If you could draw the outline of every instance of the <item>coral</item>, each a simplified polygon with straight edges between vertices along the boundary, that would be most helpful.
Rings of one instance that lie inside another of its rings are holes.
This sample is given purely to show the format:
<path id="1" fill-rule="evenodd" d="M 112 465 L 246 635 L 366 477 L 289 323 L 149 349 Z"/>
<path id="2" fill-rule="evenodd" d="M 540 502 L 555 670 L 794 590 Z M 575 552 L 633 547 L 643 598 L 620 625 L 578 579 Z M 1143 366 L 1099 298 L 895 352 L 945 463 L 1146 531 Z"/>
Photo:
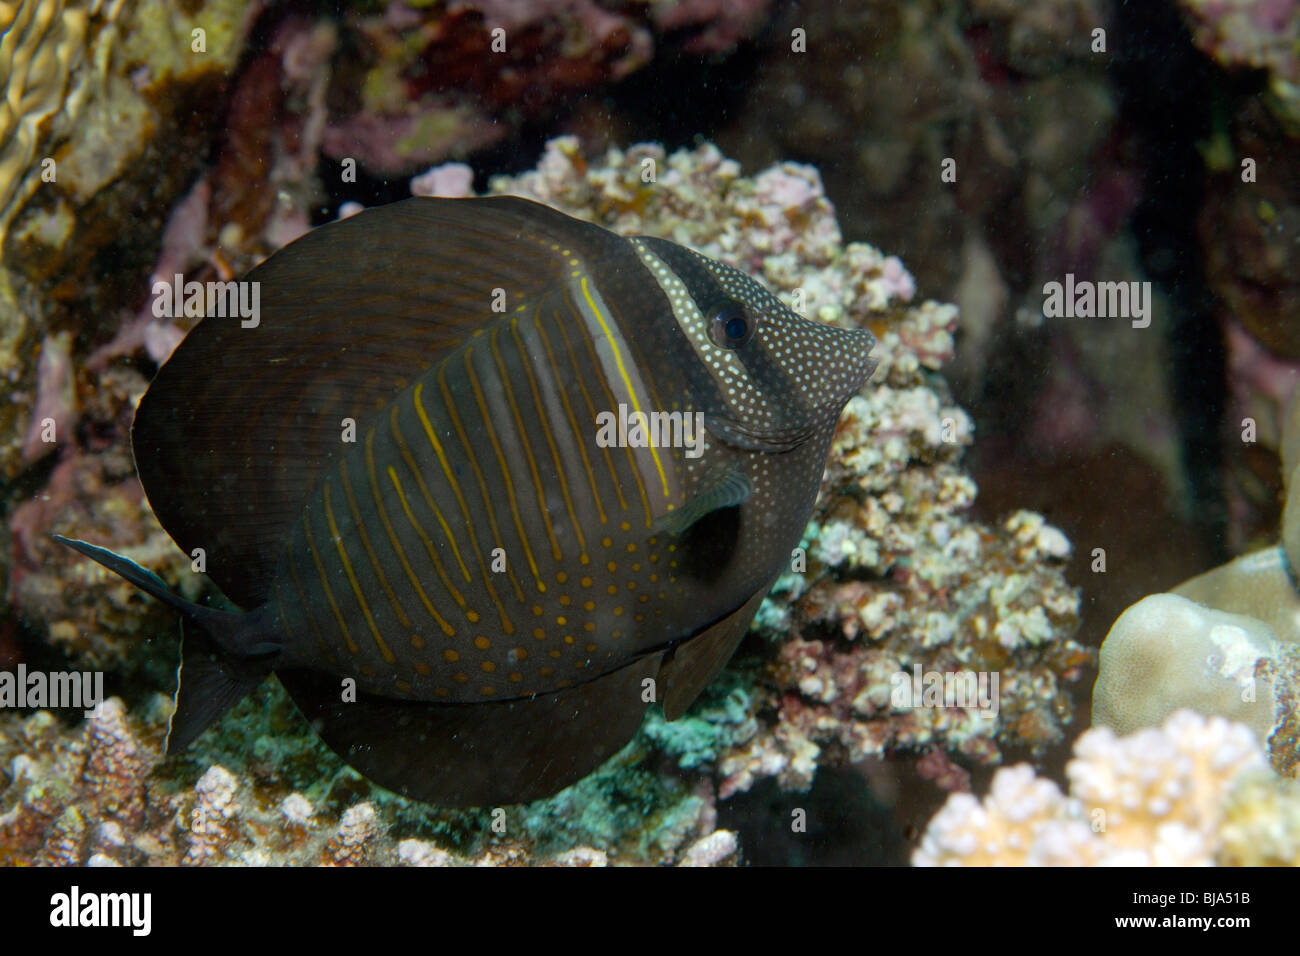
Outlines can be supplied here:
<path id="1" fill-rule="evenodd" d="M 1106 728 L 1092 728 L 1076 742 L 1075 757 L 1067 767 L 1071 795 L 1067 798 L 1053 781 L 1037 777 L 1027 764 L 998 770 L 983 801 L 969 794 L 954 794 L 930 823 L 912 860 L 917 865 L 1085 865 L 1176 866 L 1267 862 L 1300 865 L 1297 823 L 1300 818 L 1300 789 L 1268 777 L 1259 743 L 1248 728 L 1220 718 L 1206 718 L 1189 711 L 1178 711 L 1159 728 L 1147 728 L 1122 739 Z"/>
<path id="2" fill-rule="evenodd" d="M 724 830 L 718 830 L 698 840 L 687 850 L 684 859 L 677 865 L 687 867 L 705 867 L 735 864 L 738 860 L 737 856 L 739 848 L 737 837 L 734 833 Z"/>
<path id="3" fill-rule="evenodd" d="M 688 713 L 671 722 L 667 721 L 659 710 L 651 710 L 641 731 L 657 748 L 674 759 L 682 769 L 693 770 L 714 763 L 725 750 L 741 745 L 754 736 L 758 729 L 751 697 L 755 674 L 732 668 L 720 675 Z"/>
<path id="4" fill-rule="evenodd" d="M 786 162 L 748 178 L 712 144 L 671 154 L 649 143 L 587 159 L 571 137 L 551 142 L 534 172 L 492 180 L 488 191 L 530 196 L 618 231 L 667 236 L 759 275 L 786 302 L 825 321 L 874 330 L 879 364 L 872 383 L 851 401 L 836 434 L 813 524 L 758 616 L 755 639 L 690 713 L 673 725 L 654 714 L 626 749 L 567 791 L 529 806 L 452 812 L 410 803 L 362 780 L 323 748 L 271 680 L 181 755 L 163 762 L 160 751 L 167 701 L 137 701 L 126 715 L 143 815 L 127 813 L 87 786 L 72 756 L 95 744 L 94 722 L 64 729 L 50 715 L 0 715 L 0 764 L 19 768 L 0 795 L 3 853 L 28 861 L 46 853 L 81 862 L 476 865 L 730 862 L 740 858 L 739 836 L 718 829 L 717 803 L 769 776 L 788 789 L 806 789 L 819 769 L 868 757 L 912 754 L 936 787 L 963 786 L 963 762 L 996 763 L 1008 747 L 1038 752 L 1060 739 L 1072 712 L 1063 688 L 1091 658 L 1073 639 L 1079 600 L 1060 572 L 1070 543 L 1038 514 L 1021 511 L 990 527 L 968 515 L 977 490 L 959 461 L 974 431 L 939 374 L 954 352 L 955 308 L 918 298 L 911 275 L 898 259 L 864 243 L 844 243 L 816 169 Z M 96 438 L 93 446 L 63 449 L 43 494 L 10 515 L 16 548 L 15 602 L 73 657 L 139 677 L 134 668 L 174 666 L 174 619 L 108 576 L 48 545 L 48 529 L 110 543 L 192 597 L 203 585 L 145 510 L 125 452 L 128 419 L 144 381 L 100 356 L 107 386 L 82 401 L 82 431 Z M 159 263 L 178 263 L 211 253 L 213 179 L 176 209 Z M 1000 680 L 994 698 L 941 707 L 895 699 L 900 678 L 961 672 Z M 465 171 L 443 167 L 413 189 L 464 188 Z M 266 231 L 241 246 L 246 254 L 275 237 Z M 170 676 L 159 676 L 149 686 L 170 689 Z"/>
<path id="5" fill-rule="evenodd" d="M 195 106 L 211 97 L 238 57 L 249 22 L 260 5 L 243 0 L 209 0 L 191 5 L 187 14 L 151 0 L 90 0 L 17 5 L 18 20 L 5 36 L 5 56 L 13 70 L 9 101 L 22 112 L 16 117 L 8 106 L 3 124 L 17 124 L 17 135 L 0 137 L 7 147 L 0 169 L 0 196 L 5 196 L 3 223 L 10 224 L 9 242 L 14 264 L 34 276 L 48 277 L 65 268 L 86 268 L 76 257 L 91 259 L 99 248 L 124 239 L 100 220 L 112 211 L 129 209 L 137 215 L 164 209 L 191 173 L 198 155 L 178 163 L 176 156 L 204 142 L 204 123 L 216 119 L 209 109 L 189 116 Z M 203 29 L 203 53 L 192 52 L 195 29 Z M 53 175 L 37 159 L 53 159 Z"/>
<path id="6" fill-rule="evenodd" d="M 366 863 L 373 846 L 382 831 L 374 807 L 368 802 L 361 802 L 347 809 L 343 814 L 336 832 L 327 845 L 327 852 L 335 865 L 355 866 Z"/>
<path id="7" fill-rule="evenodd" d="M 1177 709 L 1189 708 L 1206 715 L 1220 715 L 1251 727 L 1261 741 L 1266 741 L 1284 714 L 1278 707 L 1278 696 L 1270 682 L 1259 680 L 1266 661 L 1277 662 L 1283 653 L 1272 630 L 1254 618 L 1210 609 L 1176 594 L 1151 595 L 1125 612 L 1111 629 L 1100 653 L 1100 676 L 1094 688 L 1093 722 L 1123 733 L 1158 724 Z"/>
<path id="8" fill-rule="evenodd" d="M 71 740 L 49 712 L 39 712 L 23 721 L 8 720 L 0 731 L 0 756 L 12 779 L 0 817 L 0 861 L 23 860 L 23 853 L 51 862 L 84 863 L 95 851 L 123 862 L 133 858 L 139 846 L 126 843 L 122 833 L 138 834 L 144 839 L 158 822 L 156 806 L 148 799 L 148 772 L 160 757 L 143 739 L 119 699 L 105 701 L 96 717 L 88 718 Z"/>
<path id="9" fill-rule="evenodd" d="M 5 4 L 0 10 L 0 71 L 7 79 L 6 101 L 0 106 L 0 143 L 5 144 L 0 156 L 0 244 L 16 210 L 38 187 L 41 179 L 27 176 L 44 138 L 44 127 L 61 110 L 67 121 L 74 121 L 85 96 L 76 96 L 67 101 L 72 72 L 81 64 L 85 52 L 83 45 L 90 17 L 99 13 L 99 4 L 66 4 L 60 0 L 47 3 Z M 113 20 L 121 3 L 110 5 L 104 13 Z"/>
<path id="10" fill-rule="evenodd" d="M 0 412 L 0 477 L 12 478 L 53 446 L 36 440 L 42 417 L 54 416 L 61 445 L 73 434 L 78 391 L 92 391 L 94 385 L 64 344 L 71 338 L 99 336 L 95 321 L 113 321 L 124 304 L 143 290 L 137 264 L 147 259 L 156 240 L 158 221 L 195 173 L 223 111 L 210 106 L 238 57 L 251 16 L 261 7 L 257 0 L 200 0 L 181 11 L 165 0 L 53 0 L 0 5 L 0 71 L 8 87 L 0 112 L 0 371 L 12 396 Z M 192 29 L 205 30 L 205 52 L 192 53 Z"/>
<path id="11" fill-rule="evenodd" d="M 0 794 L 0 864 L 28 861 L 68 865 L 389 865 L 436 866 L 513 865 L 601 866 L 609 864 L 686 862 L 690 865 L 734 864 L 739 852 L 735 834 L 708 828 L 700 797 L 687 796 L 663 818 L 655 808 L 655 775 L 610 770 L 526 811 L 449 812 L 420 808 L 360 780 L 315 743 L 304 726 L 295 729 L 301 745 L 313 749 L 304 771 L 315 799 L 293 789 L 287 748 L 268 766 L 240 766 L 241 755 L 266 749 L 261 744 L 224 749 L 218 757 L 237 771 L 206 757 L 207 769 L 188 785 L 173 772 L 158 771 L 167 704 L 162 698 L 140 718 L 129 717 L 119 698 L 110 698 L 99 716 L 65 730 L 49 712 L 0 722 L 0 763 L 11 783 Z M 264 727 L 265 712 L 284 712 L 288 701 L 279 694 L 240 709 L 251 726 Z M 655 839 L 637 845 L 638 826 Z M 628 785 L 639 778 L 642 797 L 638 800 Z M 638 819 L 648 810 L 650 823 Z"/>
<path id="12" fill-rule="evenodd" d="M 462 163 L 447 163 L 432 168 L 411 180 L 410 187 L 412 196 L 438 196 L 452 198 L 473 196 L 473 169 Z"/>
<path id="13" fill-rule="evenodd" d="M 53 2 L 0 5 L 0 74 L 7 84 L 5 100 L 0 106 L 0 250 L 14 215 L 41 185 L 42 158 L 36 154 L 45 141 L 50 123 L 74 121 L 85 96 L 65 101 L 74 71 L 82 64 L 89 12 L 82 5 Z M 38 389 L 36 372 L 28 357 L 33 352 L 31 339 L 38 334 L 31 317 L 32 303 L 20 299 L 5 268 L 0 268 L 0 371 L 17 394 L 0 411 L 0 434 L 6 436 L 0 446 L 0 475 L 13 476 L 25 462 L 37 457 L 39 446 L 19 437 L 39 421 L 23 414 L 23 397 Z M 49 404 L 32 397 L 30 404 Z M 57 245 L 63 236 L 51 236 Z M 50 371 L 40 377 L 48 383 Z"/>
<path id="14" fill-rule="evenodd" d="M 1300 866 L 1300 784 L 1265 774 L 1252 774 L 1239 781 L 1229 794 L 1222 810 L 1224 819 L 1219 829 L 1218 861 L 1221 865 L 1240 866 Z"/>
<path id="15" fill-rule="evenodd" d="M 972 488 L 962 488 L 958 474 L 938 475 L 937 501 L 913 512 L 897 494 L 861 510 L 850 525 L 823 524 L 822 551 L 815 546 L 811 557 L 828 565 L 793 607 L 796 636 L 769 635 L 782 641 L 761 704 L 776 709 L 775 720 L 761 720 L 758 735 L 723 756 L 721 797 L 750 787 L 757 777 L 775 775 L 786 789 L 807 789 L 816 766 L 827 761 L 852 763 L 906 749 L 921 755 L 939 747 L 981 763 L 997 763 L 1004 745 L 1039 751 L 1059 740 L 1070 709 L 1061 682 L 1076 679 L 1090 653 L 1067 637 L 1077 624 L 1078 598 L 1036 547 L 1017 544 L 1016 529 L 1024 530 L 1025 513 L 1013 515 L 999 535 L 956 517 Z M 898 700 L 896 690 L 921 675 L 997 675 L 991 714 L 972 701 L 965 706 L 922 706 L 920 701 Z M 1055 530 L 1041 537 L 1052 547 L 1059 547 Z M 880 584 L 862 577 L 868 574 L 882 575 Z"/>
<path id="16" fill-rule="evenodd" d="M 1190 708 L 1205 714 L 1218 714 L 1247 724 L 1268 747 L 1271 763 L 1280 774 L 1295 775 L 1300 768 L 1300 599 L 1294 575 L 1295 559 L 1300 556 L 1300 494 L 1288 494 L 1283 514 L 1283 544 L 1251 553 L 1184 582 L 1169 594 L 1150 596 L 1127 610 L 1112 627 L 1101 647 L 1099 672 L 1094 689 L 1093 721 L 1123 731 L 1156 723 L 1178 708 Z M 1300 475 L 1300 390 L 1292 399 L 1282 433 L 1282 459 L 1289 493 Z"/>
<path id="17" fill-rule="evenodd" d="M 192 573 L 190 564 L 157 523 L 148 507 L 125 448 L 116 444 L 97 454 L 82 452 L 63 457 L 51 472 L 42 495 L 16 507 L 8 519 L 13 545 L 13 565 L 7 598 L 34 626 L 41 621 L 49 644 L 63 651 L 76 666 L 130 673 L 142 668 L 164 681 L 175 661 L 156 661 L 141 652 L 141 643 L 154 633 L 175 633 L 175 619 L 126 582 L 92 564 L 69 559 L 64 549 L 47 537 L 52 532 L 113 542 L 118 551 L 149 567 L 159 569 L 187 595 L 198 598 L 204 589 L 203 579 Z M 137 401 L 145 386 L 135 373 L 106 375 L 99 398 L 112 402 L 120 384 Z M 158 648 L 171 658 L 171 648 Z"/>
<path id="18" fill-rule="evenodd" d="M 1271 104 L 1280 116 L 1300 130 L 1300 4 L 1293 0 L 1178 0 L 1191 27 L 1196 44 L 1225 67 L 1261 69 L 1267 71 Z"/>
<path id="19" fill-rule="evenodd" d="M 539 0 L 526 4 L 504 0 L 460 0 L 450 4 L 387 3 L 380 10 L 359 6 L 346 15 L 329 98 L 331 107 L 323 142 L 325 154 L 337 160 L 354 159 L 373 175 L 399 175 L 501 143 L 525 126 L 563 114 L 581 95 L 612 86 L 650 63 L 660 45 L 683 48 L 690 55 L 727 53 L 759 31 L 770 0 L 657 0 L 650 4 L 633 0 Z"/>
<path id="20" fill-rule="evenodd" d="M 212 765 L 194 785 L 195 805 L 190 812 L 189 835 L 189 848 L 184 858 L 186 864 L 195 865 L 219 859 L 223 846 L 232 842 L 235 832 L 235 819 L 242 809 L 235 799 L 238 782 L 231 773 L 219 765 Z"/>

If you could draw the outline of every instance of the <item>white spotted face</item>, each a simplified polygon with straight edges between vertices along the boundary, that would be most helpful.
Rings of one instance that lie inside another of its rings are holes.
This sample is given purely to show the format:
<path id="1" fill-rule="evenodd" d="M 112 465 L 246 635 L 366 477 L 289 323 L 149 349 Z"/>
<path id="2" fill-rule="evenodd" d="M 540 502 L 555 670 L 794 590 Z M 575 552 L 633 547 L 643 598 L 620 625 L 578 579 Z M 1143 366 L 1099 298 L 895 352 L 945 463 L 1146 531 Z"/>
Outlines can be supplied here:
<path id="1" fill-rule="evenodd" d="M 833 424 L 847 400 L 860 389 L 877 364 L 869 356 L 875 340 L 867 330 L 847 330 L 815 322 L 794 313 L 756 281 L 739 270 L 662 240 L 639 238 L 631 242 L 669 299 L 676 320 L 708 374 L 711 396 L 696 395 L 702 405 L 713 408 L 709 428 L 736 445 L 774 449 L 791 447 Z"/>

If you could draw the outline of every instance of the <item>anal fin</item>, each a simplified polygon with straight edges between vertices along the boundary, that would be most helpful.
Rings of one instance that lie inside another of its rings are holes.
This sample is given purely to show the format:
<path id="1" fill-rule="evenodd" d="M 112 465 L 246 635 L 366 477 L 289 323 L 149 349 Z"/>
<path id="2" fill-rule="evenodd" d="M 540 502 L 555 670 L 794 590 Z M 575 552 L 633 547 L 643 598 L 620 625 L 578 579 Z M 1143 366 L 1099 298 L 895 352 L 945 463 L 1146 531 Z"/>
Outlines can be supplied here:
<path id="1" fill-rule="evenodd" d="M 743 639 L 770 587 L 764 587 L 739 608 L 704 631 L 677 646 L 663 665 L 661 679 L 664 689 L 662 704 L 665 717 L 669 720 L 675 720 L 688 709 L 699 695 L 719 674 Z"/>
<path id="2" fill-rule="evenodd" d="M 168 757 L 180 752 L 223 716 L 270 673 L 270 667 L 264 663 L 235 659 L 221 652 L 215 643 L 197 627 L 182 621 L 181 663 L 178 669 L 174 711 L 169 722 L 166 749 Z"/>
<path id="3" fill-rule="evenodd" d="M 445 704 L 398 700 L 362 694 L 353 702 L 342 702 L 338 678 L 312 671 L 283 671 L 277 675 L 309 723 L 344 761 L 375 783 L 414 799 L 448 807 L 491 806 L 528 802 L 551 795 L 587 775 L 626 744 L 640 727 L 646 707 L 642 694 L 642 681 L 658 677 L 660 654 L 635 661 L 591 681 L 558 692 L 505 701 L 468 704 Z"/>

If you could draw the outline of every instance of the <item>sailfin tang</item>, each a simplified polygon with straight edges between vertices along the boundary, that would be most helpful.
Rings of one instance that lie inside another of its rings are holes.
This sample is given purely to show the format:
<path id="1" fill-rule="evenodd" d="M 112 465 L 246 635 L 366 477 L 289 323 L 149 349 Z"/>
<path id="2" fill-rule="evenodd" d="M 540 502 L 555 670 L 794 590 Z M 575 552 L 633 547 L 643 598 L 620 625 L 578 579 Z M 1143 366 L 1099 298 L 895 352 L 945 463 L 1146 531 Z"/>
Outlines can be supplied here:
<path id="1" fill-rule="evenodd" d="M 527 802 L 550 795 L 582 778 L 619 750 L 636 733 L 644 714 L 643 681 L 658 676 L 660 655 L 649 656 L 586 683 L 555 693 L 482 704 L 431 704 L 360 695 L 355 702 L 341 702 L 338 679 L 314 672 L 288 671 L 277 674 L 308 721 L 335 752 L 366 777 L 405 796 L 444 806 L 488 806 Z"/>
<path id="2" fill-rule="evenodd" d="M 594 270 L 614 256 L 636 257 L 619 237 L 537 203 L 511 196 L 471 200 L 416 198 L 388 205 L 315 229 L 270 257 L 240 281 L 258 284 L 259 315 L 248 327 L 239 317 L 207 317 L 192 330 L 161 369 L 139 406 L 133 428 L 133 452 L 142 483 L 157 517 L 183 550 L 206 549 L 209 575 L 230 600 L 249 609 L 267 598 L 280 546 L 300 513 L 320 471 L 332 464 L 347 447 L 340 439 L 344 419 L 352 419 L 360 436 L 383 406 L 470 336 L 569 278 L 577 261 Z"/>
<path id="3" fill-rule="evenodd" d="M 738 609 L 701 633 L 677 646 L 664 663 L 662 671 L 663 695 L 663 710 L 667 720 L 675 720 L 691 706 L 702 691 L 717 677 L 744 637 L 770 587 L 769 583 Z"/>

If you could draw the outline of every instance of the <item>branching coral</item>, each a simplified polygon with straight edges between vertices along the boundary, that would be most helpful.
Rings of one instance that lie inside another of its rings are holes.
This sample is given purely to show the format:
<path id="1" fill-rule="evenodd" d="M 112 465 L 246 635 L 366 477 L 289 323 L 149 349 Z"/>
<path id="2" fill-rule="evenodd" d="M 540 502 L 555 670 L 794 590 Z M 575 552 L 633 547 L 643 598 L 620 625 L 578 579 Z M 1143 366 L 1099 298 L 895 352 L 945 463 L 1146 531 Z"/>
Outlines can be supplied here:
<path id="1" fill-rule="evenodd" d="M 164 703 L 140 720 L 129 716 L 119 699 L 111 698 L 98 717 L 66 730 L 47 712 L 0 725 L 0 765 L 11 782 L 2 794 L 4 811 L 0 813 L 0 865 L 31 861 L 56 865 L 387 865 L 448 866 L 522 864 L 575 866 L 682 862 L 692 865 L 726 865 L 738 859 L 736 835 L 714 829 L 698 798 L 686 797 L 676 826 L 660 827 L 660 837 L 634 852 L 621 833 L 602 831 L 595 818 L 611 809 L 595 792 L 606 784 L 566 791 L 563 802 L 534 804 L 530 815 L 508 807 L 477 815 L 414 811 L 405 801 L 362 783 L 348 770 L 320 773 L 334 758 L 318 753 L 313 799 L 293 789 L 284 767 L 260 769 L 211 762 L 191 785 L 160 771 Z M 440 844 L 458 829 L 480 835 L 462 837 L 451 847 L 405 835 L 418 820 L 421 835 L 440 834 Z M 555 826 L 557 813 L 571 820 L 571 844 L 560 849 L 546 829 L 565 830 Z M 606 840 L 600 847 L 583 844 L 582 837 Z M 578 823 L 583 813 L 593 819 L 586 831 Z M 648 801 L 640 806 L 659 819 Z"/>
<path id="2" fill-rule="evenodd" d="M 1250 730 L 1242 725 L 1181 710 L 1170 717 L 1161 728 L 1147 728 L 1122 739 L 1106 728 L 1091 729 L 1076 742 L 1075 757 L 1067 767 L 1071 793 L 1067 799 L 1054 782 L 1036 776 L 1028 764 L 1002 769 L 995 774 L 989 793 L 982 801 L 969 794 L 954 794 L 930 824 L 912 861 L 918 865 L 1198 865 L 1260 861 L 1300 865 L 1296 820 L 1300 810 L 1300 789 L 1271 783 L 1261 748 Z"/>

